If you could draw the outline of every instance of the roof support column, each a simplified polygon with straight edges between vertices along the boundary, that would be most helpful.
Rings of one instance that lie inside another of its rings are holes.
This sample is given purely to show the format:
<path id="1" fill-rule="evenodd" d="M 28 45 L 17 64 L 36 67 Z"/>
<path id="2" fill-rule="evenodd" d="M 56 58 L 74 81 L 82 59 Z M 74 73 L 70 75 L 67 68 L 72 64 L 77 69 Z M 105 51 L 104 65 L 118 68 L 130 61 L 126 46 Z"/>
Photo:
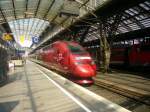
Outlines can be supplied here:
<path id="1" fill-rule="evenodd" d="M 123 15 L 119 14 L 114 16 L 113 17 L 101 20 L 100 19 L 99 25 L 99 29 L 100 37 L 99 35 L 100 45 L 100 51 L 101 55 L 100 55 L 102 60 L 102 64 L 103 72 L 106 73 L 109 71 L 109 67 L 111 52 L 111 46 L 113 42 L 114 38 L 113 38 L 116 32 L 122 17 L 122 16 Z M 108 38 L 110 38 L 109 40 L 108 42 Z"/>

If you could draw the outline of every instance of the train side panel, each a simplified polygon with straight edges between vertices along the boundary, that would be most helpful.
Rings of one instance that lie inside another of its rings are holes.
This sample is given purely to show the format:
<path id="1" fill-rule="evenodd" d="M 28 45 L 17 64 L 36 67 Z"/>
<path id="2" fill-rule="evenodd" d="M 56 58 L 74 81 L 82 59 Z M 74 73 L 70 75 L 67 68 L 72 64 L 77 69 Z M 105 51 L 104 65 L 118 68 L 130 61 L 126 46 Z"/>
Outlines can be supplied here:
<path id="1" fill-rule="evenodd" d="M 136 65 L 145 66 L 149 66 L 150 64 L 150 45 L 137 45 L 133 46 L 129 55 L 129 59 L 130 65 Z"/>
<path id="2" fill-rule="evenodd" d="M 131 66 L 149 66 L 150 64 L 150 45 L 148 44 L 141 44 L 143 45 L 138 44 L 127 48 L 113 48 L 112 51 L 111 60 L 110 64 L 127 64 Z"/>
<path id="3" fill-rule="evenodd" d="M 113 48 L 112 51 L 110 62 L 110 64 L 124 64 L 126 59 L 126 53 L 125 55 L 126 49 L 127 48 Z"/>

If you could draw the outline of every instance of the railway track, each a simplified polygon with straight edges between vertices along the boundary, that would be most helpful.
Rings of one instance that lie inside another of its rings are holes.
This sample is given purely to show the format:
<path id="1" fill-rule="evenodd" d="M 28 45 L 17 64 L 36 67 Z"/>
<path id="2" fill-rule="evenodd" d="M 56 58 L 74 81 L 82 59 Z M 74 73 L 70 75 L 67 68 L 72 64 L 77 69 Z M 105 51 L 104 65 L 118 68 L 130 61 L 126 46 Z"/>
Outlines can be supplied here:
<path id="1" fill-rule="evenodd" d="M 107 89 L 117 93 L 128 97 L 139 101 L 145 104 L 150 106 L 150 89 L 148 89 L 150 84 L 149 76 L 149 72 L 148 72 L 147 68 L 146 68 L 145 72 L 143 68 L 136 68 L 139 69 L 135 71 L 135 68 L 128 67 L 127 66 L 125 70 L 119 70 L 114 67 L 113 66 L 112 73 L 108 74 L 108 77 L 107 75 L 103 75 L 106 77 L 101 77 L 101 75 L 99 75 L 100 77 L 94 79 L 95 81 L 95 85 L 106 88 Z M 101 74 L 99 71 L 98 74 Z M 112 75 L 112 74 L 116 74 L 117 75 Z M 140 84 L 137 83 L 140 82 Z M 120 75 L 123 74 L 125 75 Z M 117 80 L 112 80 L 115 79 Z M 119 81 L 120 79 L 120 83 Z"/>
<path id="2" fill-rule="evenodd" d="M 100 79 L 94 79 L 95 81 L 95 85 L 102 87 L 117 93 L 122 95 L 133 99 L 138 100 L 138 101 L 150 106 L 150 95 L 149 97 L 150 93 L 149 92 L 139 89 L 133 87 L 129 87 L 124 85 L 122 85 L 118 83 L 118 84 L 114 82 L 112 82 L 102 79 L 98 80 Z"/>

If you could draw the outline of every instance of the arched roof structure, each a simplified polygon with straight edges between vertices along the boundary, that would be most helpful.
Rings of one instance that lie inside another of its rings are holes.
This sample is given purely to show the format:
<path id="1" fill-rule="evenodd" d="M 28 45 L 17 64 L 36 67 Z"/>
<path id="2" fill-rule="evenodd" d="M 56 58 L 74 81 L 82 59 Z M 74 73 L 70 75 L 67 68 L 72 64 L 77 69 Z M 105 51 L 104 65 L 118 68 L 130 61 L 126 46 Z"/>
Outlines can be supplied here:
<path id="1" fill-rule="evenodd" d="M 98 20 L 97 14 L 100 18 L 101 17 L 108 15 L 113 15 L 113 14 L 121 11 L 123 15 L 122 18 L 121 22 L 116 33 L 116 35 L 125 34 L 129 32 L 137 31 L 140 30 L 149 31 L 150 25 L 150 2 L 147 0 L 138 0 L 134 1 L 134 0 L 129 1 L 123 0 L 124 1 L 114 0 L 1 0 L 0 3 L 0 24 L 2 24 L 11 21 L 27 18 L 37 18 L 49 22 L 52 28 L 56 27 L 56 30 L 60 31 L 63 27 L 63 31 L 67 28 L 71 29 L 76 26 L 87 22 L 86 26 L 87 25 L 93 26 L 88 30 L 92 32 L 90 34 L 89 32 L 84 40 L 84 42 L 90 42 L 90 41 L 98 39 L 96 33 L 96 32 L 98 28 L 96 25 L 96 21 Z M 48 27 L 49 32 L 53 32 L 53 30 L 49 28 Z M 89 20 L 91 22 L 92 20 L 92 25 L 88 24 Z M 89 14 L 88 15 L 84 17 L 85 12 Z M 99 10 L 97 12 L 97 9 L 101 9 Z M 82 21 L 77 21 L 80 20 Z M 111 24 L 111 19 L 110 22 Z M 53 33 L 56 34 L 58 33 Z"/>

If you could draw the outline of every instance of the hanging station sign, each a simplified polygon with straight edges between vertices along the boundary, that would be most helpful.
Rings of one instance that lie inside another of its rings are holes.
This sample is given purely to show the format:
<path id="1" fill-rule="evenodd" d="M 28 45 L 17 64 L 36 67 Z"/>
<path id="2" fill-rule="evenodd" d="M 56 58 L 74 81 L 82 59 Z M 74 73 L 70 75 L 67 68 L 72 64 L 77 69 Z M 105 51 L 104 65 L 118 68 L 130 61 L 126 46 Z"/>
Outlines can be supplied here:
<path id="1" fill-rule="evenodd" d="M 12 35 L 7 33 L 4 33 L 3 36 L 3 40 L 8 41 L 12 41 L 13 39 Z"/>
<path id="2" fill-rule="evenodd" d="M 33 38 L 32 36 L 32 41 L 35 45 L 36 44 L 39 42 L 39 37 L 35 36 Z"/>

